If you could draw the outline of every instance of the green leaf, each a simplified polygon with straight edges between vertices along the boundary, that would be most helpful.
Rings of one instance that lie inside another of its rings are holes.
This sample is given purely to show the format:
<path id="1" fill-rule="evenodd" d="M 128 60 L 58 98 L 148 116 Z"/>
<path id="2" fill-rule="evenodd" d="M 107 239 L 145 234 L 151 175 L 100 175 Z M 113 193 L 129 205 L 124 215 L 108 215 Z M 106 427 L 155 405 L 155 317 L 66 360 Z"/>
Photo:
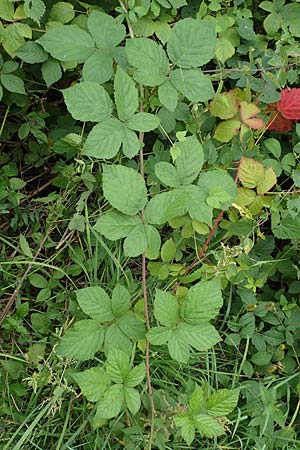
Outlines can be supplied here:
<path id="1" fill-rule="evenodd" d="M 195 135 L 185 138 L 183 141 L 176 143 L 175 148 L 177 156 L 175 163 L 177 171 L 177 174 L 180 184 L 185 185 L 191 184 L 197 177 L 203 165 L 204 161 L 204 152 L 202 146 L 198 140 Z"/>
<path id="2" fill-rule="evenodd" d="M 102 398 L 98 403 L 96 415 L 101 418 L 108 419 L 112 418 L 118 415 L 121 411 L 123 405 L 124 399 L 124 394 L 123 385 L 119 384 L 115 384 L 107 389 Z"/>
<path id="3" fill-rule="evenodd" d="M 116 349 L 112 349 L 114 350 L 109 351 L 106 362 L 106 369 L 112 380 L 116 383 L 122 384 L 126 379 L 130 371 L 129 356 L 124 351 Z"/>
<path id="4" fill-rule="evenodd" d="M 172 335 L 172 330 L 168 328 L 164 327 L 161 327 L 157 326 L 159 327 L 154 327 L 150 329 L 147 333 L 147 338 L 151 344 L 156 345 L 162 345 L 167 343 L 171 337 Z"/>
<path id="5" fill-rule="evenodd" d="M 111 166 L 103 165 L 103 190 L 105 198 L 109 201 L 112 206 L 121 212 L 128 215 L 135 215 L 142 209 L 143 209 L 147 201 L 147 192 L 144 179 L 136 170 L 120 165 L 115 165 Z"/>
<path id="6" fill-rule="evenodd" d="M 160 234 L 156 228 L 151 225 L 146 225 L 145 229 L 146 233 L 147 241 L 146 253 L 146 257 L 149 259 L 156 259 L 159 257 L 159 253 L 161 244 L 161 239 Z"/>
<path id="7" fill-rule="evenodd" d="M 110 377 L 103 368 L 98 366 L 78 373 L 72 374 L 72 377 L 76 382 L 79 386 L 84 396 L 91 402 L 95 402 L 99 401 L 111 383 Z"/>
<path id="8" fill-rule="evenodd" d="M 113 59 L 111 53 L 105 49 L 101 49 L 96 51 L 85 61 L 82 72 L 83 80 L 86 81 L 90 81 L 102 84 L 110 80 L 113 74 Z"/>
<path id="9" fill-rule="evenodd" d="M 128 128 L 137 131 L 149 132 L 149 131 L 153 130 L 158 127 L 159 123 L 159 118 L 156 116 L 152 114 L 144 112 L 140 112 L 138 113 L 137 113 L 127 120 L 126 125 Z"/>
<path id="10" fill-rule="evenodd" d="M 31 64 L 37 63 L 41 63 L 47 60 L 48 59 L 48 55 L 38 43 L 31 41 L 27 41 L 20 47 L 18 49 L 15 54 L 18 57 L 24 61 Z"/>
<path id="11" fill-rule="evenodd" d="M 63 90 L 64 99 L 70 113 L 74 119 L 84 121 L 100 122 L 109 118 L 112 112 L 113 107 L 111 99 L 103 87 L 97 83 L 93 82 L 85 81 Z"/>
<path id="12" fill-rule="evenodd" d="M 224 64 L 226 60 L 227 60 L 233 56 L 235 52 L 235 49 L 231 42 L 227 39 L 222 37 L 217 39 L 215 51 L 216 58 Z"/>
<path id="13" fill-rule="evenodd" d="M 131 130 L 125 126 L 123 126 L 123 135 L 122 148 L 124 155 L 128 158 L 132 158 L 139 152 L 141 145 L 141 144 L 135 132 Z"/>
<path id="14" fill-rule="evenodd" d="M 119 23 L 111 16 L 106 14 L 99 11 L 93 10 L 88 17 L 87 24 L 89 31 L 93 37 L 95 41 L 98 48 L 103 48 L 110 49 L 111 47 L 115 47 L 125 38 L 126 32 L 125 26 L 123 24 Z"/>
<path id="15" fill-rule="evenodd" d="M 93 319 L 103 323 L 107 322 L 113 319 L 114 317 L 112 310 L 111 303 L 110 299 L 107 293 L 99 286 L 95 286 L 93 287 L 89 287 L 77 290 L 76 293 L 77 300 L 79 305 L 85 314 L 89 315 Z"/>
<path id="16" fill-rule="evenodd" d="M 135 113 L 138 107 L 138 91 L 132 78 L 131 78 L 119 65 L 115 75 L 114 84 L 114 94 L 119 120 L 125 121 L 131 118 Z"/>
<path id="17" fill-rule="evenodd" d="M 58 61 L 50 57 L 49 56 L 48 60 L 43 63 L 41 67 L 42 75 L 44 80 L 45 80 L 47 87 L 54 83 L 60 79 L 62 75 L 62 71 L 60 65 Z"/>
<path id="18" fill-rule="evenodd" d="M 203 74 L 200 70 L 192 69 L 187 70 L 176 69 L 170 73 L 170 79 L 175 88 L 192 102 L 205 102 L 213 97 L 215 93 L 214 92 L 213 86 L 208 76 Z"/>
<path id="19" fill-rule="evenodd" d="M 171 191 L 155 195 L 147 204 L 145 210 L 145 221 L 152 224 L 163 224 L 167 222 L 171 219 L 175 217 L 181 216 L 185 214 L 186 206 L 186 196 L 184 192 Z"/>
<path id="20" fill-rule="evenodd" d="M 239 389 L 232 390 L 228 389 L 222 389 L 213 393 L 211 397 L 209 398 L 206 406 L 208 414 L 215 416 L 225 416 L 233 411 L 237 404 L 239 396 Z"/>
<path id="21" fill-rule="evenodd" d="M 20 248 L 23 254 L 28 257 L 33 259 L 33 255 L 27 240 L 25 236 L 22 234 L 20 234 L 19 238 L 19 242 Z M 32 277 L 36 276 L 34 275 L 40 276 L 39 274 L 33 274 L 28 278 Z M 46 282 L 46 286 L 42 286 L 44 287 L 46 287 L 48 286 L 48 282 L 42 277 Z M 32 282 L 31 283 L 32 285 Z"/>
<path id="22" fill-rule="evenodd" d="M 124 397 L 125 403 L 127 407 L 132 414 L 136 414 L 139 410 L 141 405 L 141 400 L 140 395 L 138 391 L 130 387 L 124 387 Z"/>
<path id="23" fill-rule="evenodd" d="M 200 222 L 203 222 L 211 226 L 213 213 L 212 207 L 207 204 L 206 199 L 205 191 L 199 187 L 193 185 L 189 185 L 181 188 L 182 194 L 185 195 L 185 204 L 186 206 L 184 212 L 188 212 L 188 213 L 191 218 Z"/>
<path id="24" fill-rule="evenodd" d="M 172 328 L 176 326 L 180 319 L 179 314 L 179 306 L 176 297 L 167 292 L 162 291 L 157 288 L 156 292 L 154 304 L 154 313 L 156 320 L 160 322 L 167 327 Z"/>
<path id="25" fill-rule="evenodd" d="M 267 34 L 268 34 L 272 36 L 273 35 L 280 29 L 282 21 L 282 16 L 279 14 L 275 12 L 273 12 L 267 16 L 263 22 L 263 25 Z"/>
<path id="26" fill-rule="evenodd" d="M 216 34 L 214 25 L 206 21 L 198 20 L 190 18 L 186 18 L 178 21 L 173 28 L 167 45 L 167 50 L 169 57 L 173 63 L 183 68 L 196 67 L 202 66 L 208 62 L 215 56 Z"/>
<path id="27" fill-rule="evenodd" d="M 160 101 L 162 105 L 170 111 L 172 112 L 176 109 L 178 102 L 178 93 L 177 91 L 170 82 L 171 81 L 167 80 L 164 83 L 159 86 L 158 91 L 158 96 Z"/>
<path id="28" fill-rule="evenodd" d="M 134 229 L 136 225 L 140 223 L 140 220 L 138 216 L 131 216 L 125 215 L 114 210 L 113 210 L 104 214 L 99 218 L 94 226 L 94 229 L 104 235 L 108 239 L 113 240 L 117 240 L 125 237 Z"/>
<path id="29" fill-rule="evenodd" d="M 161 249 L 161 255 L 162 261 L 169 263 L 172 261 L 175 256 L 176 252 L 176 246 L 172 238 L 169 238 L 163 245 Z"/>
<path id="30" fill-rule="evenodd" d="M 32 19 L 37 23 L 40 24 L 40 20 L 44 14 L 46 9 L 45 4 L 42 0 L 25 0 L 24 3 L 24 11 L 26 15 Z"/>
<path id="31" fill-rule="evenodd" d="M 195 417 L 195 424 L 198 431 L 204 436 L 210 438 L 219 436 L 225 434 L 225 432 L 222 426 L 217 419 L 214 418 L 206 414 L 200 414 Z"/>
<path id="32" fill-rule="evenodd" d="M 183 340 L 187 342 L 192 347 L 199 351 L 206 351 L 211 348 L 221 340 L 221 339 L 215 328 L 209 323 L 203 323 L 195 325 L 192 325 L 188 323 L 180 323 L 177 328 L 176 332 L 181 335 Z"/>
<path id="33" fill-rule="evenodd" d="M 275 237 L 279 239 L 300 239 L 300 218 L 299 216 L 293 217 L 291 215 L 287 214 L 283 216 L 283 217 L 279 223 L 274 223 L 274 221 L 272 221 L 272 231 Z"/>
<path id="34" fill-rule="evenodd" d="M 74 19 L 75 15 L 75 13 L 74 8 L 72 4 L 67 2 L 60 1 L 53 5 L 53 6 L 51 10 L 50 17 L 51 21 L 59 22 L 64 23 L 64 24 L 69 22 Z"/>
<path id="35" fill-rule="evenodd" d="M 122 143 L 123 133 L 123 127 L 120 121 L 114 118 L 110 118 L 94 126 L 90 132 L 87 138 L 83 148 L 83 154 L 89 156 L 101 159 L 110 159 L 114 157 L 118 152 L 120 148 Z"/>
<path id="36" fill-rule="evenodd" d="M 184 414 L 182 414 L 174 417 L 174 422 L 177 427 L 181 428 L 181 434 L 183 438 L 188 445 L 192 445 L 191 444 L 195 437 L 195 426 L 193 420 L 193 418 L 188 416 Z"/>
<path id="37" fill-rule="evenodd" d="M 144 363 L 142 363 L 138 365 L 131 369 L 125 380 L 125 385 L 132 388 L 140 384 L 141 384 L 145 377 L 146 373 L 146 368 Z"/>
<path id="38" fill-rule="evenodd" d="M 217 315 L 223 303 L 222 295 L 219 280 L 215 279 L 207 281 L 201 281 L 189 289 L 188 295 L 184 307 L 184 319 L 187 323 L 194 324 L 198 324 L 209 321 Z"/>
<path id="39" fill-rule="evenodd" d="M 96 352 L 99 351 L 102 346 L 104 338 L 104 331 L 99 324 L 99 323 L 93 320 L 81 320 L 73 325 L 63 336 L 57 350 L 58 354 L 69 359 L 76 359 L 80 361 L 85 361 L 93 358 Z"/>
<path id="40" fill-rule="evenodd" d="M 239 169 L 238 170 L 239 178 L 244 187 L 249 188 L 254 188 L 259 184 L 263 183 L 265 174 L 265 170 L 263 164 L 251 158 L 242 157 L 240 161 Z"/>
<path id="41" fill-rule="evenodd" d="M 175 360 L 182 363 L 187 363 L 190 355 L 190 346 L 185 334 L 181 333 L 180 329 L 176 328 L 176 329 L 172 331 L 172 335 L 168 341 L 168 349 L 171 357 Z"/>
<path id="42" fill-rule="evenodd" d="M 129 338 L 125 335 L 119 327 L 118 323 L 114 322 L 106 329 L 104 346 L 104 350 L 105 354 L 107 354 L 113 349 L 118 349 L 123 351 L 127 353 L 129 355 L 132 350 L 132 345 Z"/>
<path id="43" fill-rule="evenodd" d="M 201 173 L 198 182 L 198 187 L 205 193 L 206 197 L 207 204 L 215 208 L 222 209 L 228 209 L 232 204 L 235 200 L 237 195 L 237 188 L 236 184 L 231 176 L 227 172 L 220 170 L 209 170 L 209 171 Z"/>
<path id="44" fill-rule="evenodd" d="M 169 64 L 167 57 L 162 47 L 154 42 L 153 40 L 146 38 L 134 38 L 126 41 L 126 52 L 129 63 L 137 69 L 135 72 L 134 76 L 137 82 L 149 86 L 158 86 L 164 83 L 165 79 L 165 74 L 168 70 Z"/>
<path id="45" fill-rule="evenodd" d="M 155 165 L 155 174 L 160 181 L 167 186 L 172 187 L 176 187 L 180 186 L 180 181 L 178 178 L 178 176 L 176 168 L 171 164 L 167 162 L 163 161 L 156 164 Z"/>
<path id="46" fill-rule="evenodd" d="M 34 273 L 29 276 L 29 278 L 30 284 L 35 287 L 41 289 L 46 288 L 48 287 L 48 283 L 46 279 L 41 275 L 37 273 Z"/>
<path id="47" fill-rule="evenodd" d="M 2 84 L 8 91 L 21 94 L 26 94 L 23 80 L 17 76 L 12 74 L 7 74 L 1 73 L 1 82 Z"/>
<path id="48" fill-rule="evenodd" d="M 131 303 L 130 295 L 127 289 L 121 285 L 117 284 L 113 290 L 112 295 L 111 306 L 112 312 L 115 317 L 119 317 L 123 315 L 129 310 Z"/>
<path id="49" fill-rule="evenodd" d="M 84 61 L 94 52 L 95 44 L 91 36 L 87 32 L 75 25 L 65 25 L 49 29 L 37 42 L 43 46 L 43 48 L 55 58 L 61 61 Z"/>
<path id="50" fill-rule="evenodd" d="M 240 120 L 238 119 L 233 118 L 220 123 L 219 123 L 216 129 L 214 134 L 214 138 L 219 141 L 225 143 L 230 141 L 238 132 L 240 128 L 241 124 Z"/>
<path id="51" fill-rule="evenodd" d="M 132 340 L 135 340 L 144 339 L 145 335 L 145 328 L 143 322 L 135 317 L 129 315 L 125 315 L 118 319 L 118 325 L 122 332 L 128 337 Z"/>
<path id="52" fill-rule="evenodd" d="M 188 411 L 190 415 L 194 415 L 200 413 L 203 409 L 205 405 L 204 395 L 203 388 L 198 386 L 197 385 L 191 396 L 189 400 L 189 411 Z"/>
<path id="53" fill-rule="evenodd" d="M 279 140 L 272 138 L 268 138 L 263 141 L 263 148 L 270 152 L 274 155 L 276 159 L 279 159 L 281 155 L 281 144 Z"/>
<path id="54" fill-rule="evenodd" d="M 0 18 L 5 20 L 6 21 L 13 21 L 14 15 L 14 6 L 12 2 L 8 0 L 0 0 Z"/>

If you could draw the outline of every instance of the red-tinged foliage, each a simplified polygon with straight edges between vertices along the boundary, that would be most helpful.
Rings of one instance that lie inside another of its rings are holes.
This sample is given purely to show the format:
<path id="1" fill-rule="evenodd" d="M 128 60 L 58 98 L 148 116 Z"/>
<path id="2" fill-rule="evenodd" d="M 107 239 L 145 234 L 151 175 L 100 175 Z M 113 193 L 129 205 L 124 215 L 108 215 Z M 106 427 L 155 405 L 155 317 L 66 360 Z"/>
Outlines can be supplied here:
<path id="1" fill-rule="evenodd" d="M 268 126 L 268 130 L 272 131 L 283 132 L 287 132 L 292 130 L 292 126 L 293 124 L 292 120 L 288 119 L 285 118 L 280 112 L 276 112 L 275 115 L 273 114 L 269 121 Z"/>
<path id="2" fill-rule="evenodd" d="M 286 119 L 295 120 L 300 120 L 300 88 L 294 88 L 289 90 L 284 88 L 281 92 L 280 100 L 277 104 L 277 109 Z"/>
<path id="3" fill-rule="evenodd" d="M 292 89 L 282 89 L 280 96 L 280 100 L 276 103 L 269 105 L 268 110 L 269 112 L 273 112 L 268 124 L 268 129 L 272 131 L 282 132 L 286 132 L 291 131 L 293 122 L 294 121 L 300 120 L 300 88 L 294 88 Z"/>

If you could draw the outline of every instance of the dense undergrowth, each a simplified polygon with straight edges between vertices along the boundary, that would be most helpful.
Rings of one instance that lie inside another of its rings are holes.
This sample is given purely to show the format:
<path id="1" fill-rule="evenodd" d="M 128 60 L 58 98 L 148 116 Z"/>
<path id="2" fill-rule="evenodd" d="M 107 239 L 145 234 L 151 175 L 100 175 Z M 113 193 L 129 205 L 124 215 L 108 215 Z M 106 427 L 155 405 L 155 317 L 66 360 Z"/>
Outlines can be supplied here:
<path id="1" fill-rule="evenodd" d="M 0 63 L 1 126 L 0 183 L 1 352 L 0 357 L 0 448 L 4 450 L 189 449 L 248 450 L 299 449 L 300 268 L 299 264 L 300 212 L 300 103 L 299 68 L 300 44 L 300 4 L 296 1 L 149 0 L 68 2 L 33 0 L 18 1 L 0 0 L 0 37 L 2 48 Z"/>

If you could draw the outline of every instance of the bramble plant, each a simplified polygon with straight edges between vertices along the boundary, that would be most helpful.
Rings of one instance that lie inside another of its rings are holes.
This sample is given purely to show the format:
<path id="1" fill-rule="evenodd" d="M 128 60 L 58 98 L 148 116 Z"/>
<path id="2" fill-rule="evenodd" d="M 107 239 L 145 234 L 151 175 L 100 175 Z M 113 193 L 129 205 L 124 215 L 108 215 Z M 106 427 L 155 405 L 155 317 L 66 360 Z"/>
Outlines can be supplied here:
<path id="1" fill-rule="evenodd" d="M 1 39 L 0 86 L 2 121 L 0 136 L 3 149 L 1 157 L 1 281 L 3 341 L 0 382 L 3 393 L 2 408 L 3 450 L 40 448 L 60 450 L 76 447 L 110 449 L 249 449 L 268 450 L 299 448 L 299 335 L 300 144 L 299 29 L 300 5 L 296 2 L 202 0 L 120 0 L 116 2 L 67 2 L 52 0 L 0 1 Z"/>

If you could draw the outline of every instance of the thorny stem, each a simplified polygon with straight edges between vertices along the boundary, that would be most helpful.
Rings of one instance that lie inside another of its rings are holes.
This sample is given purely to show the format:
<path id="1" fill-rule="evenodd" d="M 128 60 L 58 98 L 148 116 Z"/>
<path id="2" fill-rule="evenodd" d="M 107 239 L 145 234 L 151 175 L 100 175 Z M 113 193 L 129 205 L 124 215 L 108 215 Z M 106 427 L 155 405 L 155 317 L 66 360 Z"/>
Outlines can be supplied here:
<path id="1" fill-rule="evenodd" d="M 147 450 L 151 450 L 154 433 L 155 415 L 155 408 L 153 398 L 153 393 L 151 376 L 150 367 L 150 345 L 148 339 L 146 339 L 145 358 L 146 373 L 147 385 L 150 407 L 151 415 L 151 420 L 149 438 Z M 150 329 L 149 308 L 148 303 L 147 280 L 147 271 L 146 256 L 145 251 L 142 256 L 142 284 L 144 308 L 144 314 L 147 331 Z M 143 150 L 144 140 L 144 132 L 139 132 L 140 152 L 139 156 L 140 164 L 140 173 L 144 179 L 145 174 L 144 165 L 144 154 Z M 121 7 L 126 15 L 126 19 L 130 37 L 134 39 L 134 34 L 130 23 L 127 17 L 127 9 L 122 0 L 118 0 Z M 144 99 L 144 90 L 142 84 L 139 87 L 140 98 L 140 102 L 139 111 L 144 113 L 143 97 Z M 141 219 L 144 224 L 144 209 L 141 212 Z"/>

